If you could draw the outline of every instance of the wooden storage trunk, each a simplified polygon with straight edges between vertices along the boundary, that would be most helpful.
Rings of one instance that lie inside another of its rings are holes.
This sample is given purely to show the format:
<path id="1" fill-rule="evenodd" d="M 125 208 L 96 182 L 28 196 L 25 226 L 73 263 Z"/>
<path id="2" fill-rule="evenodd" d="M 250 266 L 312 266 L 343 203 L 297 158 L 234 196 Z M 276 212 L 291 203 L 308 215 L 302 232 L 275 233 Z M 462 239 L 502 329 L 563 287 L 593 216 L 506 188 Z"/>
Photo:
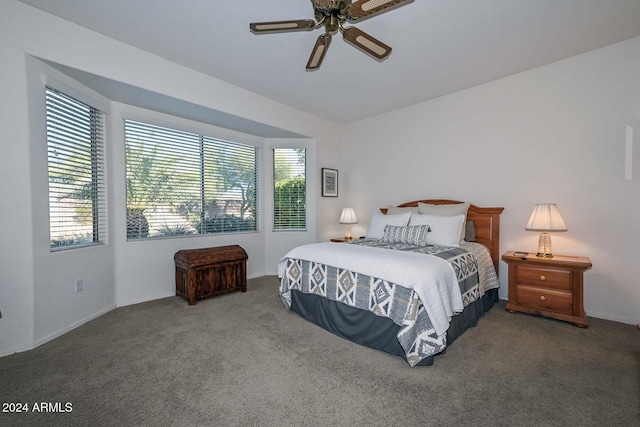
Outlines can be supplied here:
<path id="1" fill-rule="evenodd" d="M 247 255 L 243 248 L 237 245 L 225 246 L 179 251 L 174 255 L 175 267 L 176 294 L 187 299 L 190 305 L 194 305 L 199 300 L 236 291 L 247 292 L 246 263 Z"/>

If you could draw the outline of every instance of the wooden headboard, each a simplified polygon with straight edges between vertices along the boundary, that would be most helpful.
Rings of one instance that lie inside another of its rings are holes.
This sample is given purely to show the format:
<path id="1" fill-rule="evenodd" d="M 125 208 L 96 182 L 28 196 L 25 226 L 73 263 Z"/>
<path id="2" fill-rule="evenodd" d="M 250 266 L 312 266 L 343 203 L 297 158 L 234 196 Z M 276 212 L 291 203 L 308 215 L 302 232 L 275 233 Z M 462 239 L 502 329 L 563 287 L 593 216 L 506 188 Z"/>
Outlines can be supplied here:
<path id="1" fill-rule="evenodd" d="M 504 209 L 503 207 L 481 207 L 471 204 L 467 213 L 467 220 L 473 221 L 476 234 L 475 242 L 483 244 L 489 249 L 497 275 L 499 270 L 500 251 L 499 248 L 500 224 L 500 216 Z M 418 203 L 435 204 L 459 204 L 464 202 L 452 200 L 440 199 L 428 199 L 424 200 L 419 200 L 408 202 L 398 205 L 398 207 L 417 207 Z M 381 211 L 386 214 L 388 208 L 380 208 Z"/>

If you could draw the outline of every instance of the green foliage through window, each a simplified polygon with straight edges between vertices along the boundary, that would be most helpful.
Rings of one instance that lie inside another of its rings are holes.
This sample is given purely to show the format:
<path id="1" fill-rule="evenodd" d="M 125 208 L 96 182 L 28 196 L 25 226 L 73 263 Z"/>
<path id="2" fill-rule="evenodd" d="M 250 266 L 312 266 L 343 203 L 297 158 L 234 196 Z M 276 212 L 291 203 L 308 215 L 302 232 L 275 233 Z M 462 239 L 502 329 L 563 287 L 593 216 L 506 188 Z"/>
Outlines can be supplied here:
<path id="1" fill-rule="evenodd" d="M 222 140 L 207 136 L 125 119 L 127 206 L 127 239 L 199 234 L 256 231 L 258 214 L 257 205 L 258 149 L 253 146 Z"/>
<path id="2" fill-rule="evenodd" d="M 106 193 L 104 169 L 104 113 L 51 87 L 46 87 L 46 118 L 48 161 L 50 245 L 51 250 L 88 245 L 100 244 L 106 242 Z"/>
<path id="3" fill-rule="evenodd" d="M 284 149 L 278 148 L 274 150 L 274 230 L 306 230 L 306 150 L 301 148 L 288 148 Z"/>

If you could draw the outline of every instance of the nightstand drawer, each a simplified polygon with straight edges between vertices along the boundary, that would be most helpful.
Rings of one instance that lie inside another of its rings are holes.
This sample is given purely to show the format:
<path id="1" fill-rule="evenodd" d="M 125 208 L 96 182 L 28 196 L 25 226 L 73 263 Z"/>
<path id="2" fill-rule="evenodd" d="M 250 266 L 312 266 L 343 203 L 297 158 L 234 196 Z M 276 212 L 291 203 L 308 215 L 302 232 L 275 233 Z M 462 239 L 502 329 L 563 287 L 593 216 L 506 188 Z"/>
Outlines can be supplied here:
<path id="1" fill-rule="evenodd" d="M 570 291 L 572 290 L 571 271 L 566 269 L 562 270 L 558 269 L 523 266 L 521 265 L 517 267 L 517 280 L 519 285 L 526 285 Z"/>
<path id="2" fill-rule="evenodd" d="M 517 285 L 517 304 L 537 308 L 548 309 L 564 313 L 572 314 L 573 293 L 569 292 L 566 292 L 536 287 Z"/>

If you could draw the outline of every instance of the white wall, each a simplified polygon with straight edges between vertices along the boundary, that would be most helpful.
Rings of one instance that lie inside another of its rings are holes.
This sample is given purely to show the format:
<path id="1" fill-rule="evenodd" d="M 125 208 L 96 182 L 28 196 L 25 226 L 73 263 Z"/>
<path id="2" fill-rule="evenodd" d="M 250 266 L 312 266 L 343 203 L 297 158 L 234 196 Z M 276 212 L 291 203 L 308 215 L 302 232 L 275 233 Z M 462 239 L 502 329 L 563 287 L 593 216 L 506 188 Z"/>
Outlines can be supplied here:
<path id="1" fill-rule="evenodd" d="M 640 273 L 637 244 L 640 233 L 640 171 L 635 171 L 636 181 L 624 181 L 625 125 L 632 124 L 636 130 L 635 147 L 640 150 L 640 38 L 628 41 L 434 100 L 345 126 L 342 133 L 344 157 L 352 159 L 346 175 L 350 182 L 347 191 L 362 221 L 354 234 L 363 234 L 370 209 L 422 198 L 448 198 L 469 201 L 480 206 L 505 206 L 501 221 L 501 250 L 536 251 L 538 233 L 524 231 L 524 227 L 534 205 L 545 202 L 557 203 L 568 227 L 568 232 L 552 234 L 554 253 L 590 256 L 593 269 L 585 273 L 585 308 L 588 315 L 630 323 L 640 322 Z M 500 263 L 501 298 L 507 298 L 507 271 L 505 263 Z"/>
<path id="2" fill-rule="evenodd" d="M 0 82 L 4 99 L 0 106 L 0 141 L 3 153 L 0 157 L 0 228 L 1 232 L 0 245 L 0 310 L 2 314 L 0 321 L 0 351 L 5 354 L 29 347 L 33 341 L 33 324 L 34 274 L 31 187 L 31 181 L 29 164 L 30 160 L 28 101 L 26 94 L 27 70 L 23 52 L 7 43 L 9 39 L 4 31 L 6 19 L 0 9 Z"/>
<path id="3" fill-rule="evenodd" d="M 95 246 L 88 248 L 51 252 L 49 248 L 49 205 L 46 130 L 46 118 L 43 93 L 45 84 L 54 84 L 57 89 L 84 102 L 89 103 L 105 112 L 109 111 L 109 101 L 31 57 L 25 57 L 28 77 L 27 86 L 31 157 L 30 155 L 33 245 L 34 263 L 32 268 L 34 273 L 34 340 L 36 345 L 47 341 L 52 338 L 77 326 L 81 323 L 114 308 L 114 260 L 112 246 L 108 245 Z M 83 280 L 84 292 L 75 293 L 75 281 L 79 279 Z"/>
<path id="4" fill-rule="evenodd" d="M 249 276 L 257 276 L 276 270 L 270 263 L 290 248 L 286 240 L 266 241 L 267 233 L 139 242 L 126 242 L 122 232 L 125 228 L 123 143 L 117 116 L 126 107 L 114 102 L 110 104 L 110 131 L 107 150 L 107 178 L 109 207 L 108 244 L 102 247 L 49 253 L 46 164 L 46 141 L 44 137 L 44 84 L 41 64 L 32 56 L 163 95 L 310 137 L 315 141 L 316 163 L 329 164 L 337 151 L 340 130 L 336 125 L 194 71 L 88 30 L 13 0 L 0 0 L 0 88 L 6 101 L 1 104 L 0 124 L 3 155 L 0 159 L 0 188 L 2 236 L 0 243 L 0 355 L 31 348 L 68 330 L 117 305 L 122 305 L 175 294 L 173 254 L 179 249 L 230 244 L 241 244 L 249 254 Z M 318 214 L 314 225 L 333 224 L 333 215 Z M 318 198 L 314 201 L 321 213 L 324 205 L 332 207 L 337 201 Z M 84 279 L 84 291 L 76 294 L 72 283 L 78 278 Z M 315 227 L 311 227 L 302 242 L 315 240 Z M 272 252 L 265 256 L 267 246 Z"/>

